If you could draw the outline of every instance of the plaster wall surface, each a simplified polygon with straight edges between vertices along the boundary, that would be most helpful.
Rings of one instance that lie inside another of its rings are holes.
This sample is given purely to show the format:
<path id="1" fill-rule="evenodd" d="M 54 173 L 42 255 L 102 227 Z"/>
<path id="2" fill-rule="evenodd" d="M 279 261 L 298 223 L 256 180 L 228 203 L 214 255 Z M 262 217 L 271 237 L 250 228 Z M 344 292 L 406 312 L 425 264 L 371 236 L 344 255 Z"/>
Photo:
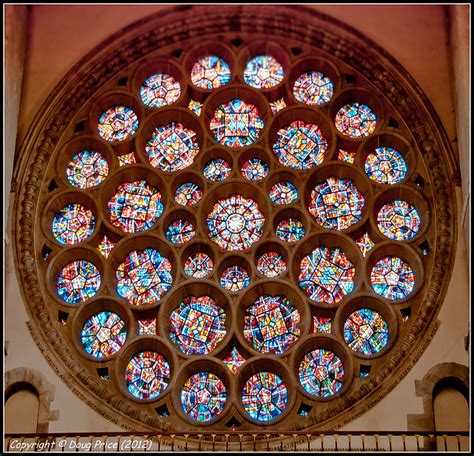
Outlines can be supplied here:
<path id="1" fill-rule="evenodd" d="M 166 7 L 161 5 L 54 5 L 36 5 L 31 7 L 28 47 L 25 64 L 17 141 L 22 141 L 37 111 L 63 76 L 95 46 L 122 27 Z M 412 75 L 428 97 L 438 113 L 451 140 L 457 137 L 448 59 L 447 34 L 443 7 L 430 5 L 417 6 L 407 5 L 360 6 L 346 5 L 316 5 L 312 7 L 351 25 L 375 41 L 399 61 Z M 458 240 L 456 260 L 445 302 L 438 317 L 441 323 L 436 335 L 417 364 L 387 397 L 377 404 L 367 413 L 345 426 L 346 430 L 406 430 L 406 414 L 423 412 L 421 401 L 415 397 L 415 380 L 421 379 L 432 366 L 447 361 L 468 365 L 468 356 L 464 346 L 464 338 L 467 334 L 469 315 L 469 293 L 465 243 L 461 225 Z M 10 248 L 6 252 L 7 269 L 5 274 L 6 296 L 6 340 L 9 344 L 5 364 L 6 370 L 18 367 L 30 367 L 40 370 L 56 387 L 56 395 L 51 407 L 59 411 L 59 420 L 50 424 L 50 432 L 109 431 L 119 430 L 116 426 L 96 413 L 74 395 L 52 371 L 32 339 L 26 325 L 29 318 L 23 304 L 12 262 L 12 254 Z M 460 189 L 457 194 L 458 207 L 462 207 L 462 195 Z"/>

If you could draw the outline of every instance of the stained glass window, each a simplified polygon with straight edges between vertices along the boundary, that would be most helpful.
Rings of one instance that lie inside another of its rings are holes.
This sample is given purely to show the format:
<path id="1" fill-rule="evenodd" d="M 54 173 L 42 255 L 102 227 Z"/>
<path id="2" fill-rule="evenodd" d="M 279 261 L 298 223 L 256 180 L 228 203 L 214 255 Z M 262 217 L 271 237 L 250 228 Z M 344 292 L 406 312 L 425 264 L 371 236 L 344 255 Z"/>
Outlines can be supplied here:
<path id="1" fill-rule="evenodd" d="M 127 335 L 124 321 L 115 313 L 107 311 L 102 311 L 91 316 L 84 324 L 81 333 L 81 342 L 84 349 L 91 356 L 98 359 L 110 356 L 119 351 L 125 342 Z"/>
<path id="2" fill-rule="evenodd" d="M 264 178 L 268 175 L 269 171 L 268 165 L 264 161 L 260 159 L 255 157 L 248 160 L 242 165 L 241 172 L 242 176 L 247 179 L 256 181 Z"/>
<path id="3" fill-rule="evenodd" d="M 372 249 L 373 248 L 375 244 L 374 243 L 369 236 L 369 235 L 366 231 L 357 241 L 356 239 L 356 243 L 360 250 L 364 258 L 367 255 L 368 251 Z"/>
<path id="4" fill-rule="evenodd" d="M 300 322 L 300 315 L 298 311 L 290 302 L 286 297 L 280 295 L 274 296 L 266 295 L 262 295 L 250 306 L 245 309 L 243 334 L 255 350 L 261 353 L 272 353 L 278 355 L 283 353 L 288 350 L 290 346 L 298 340 L 301 333 L 299 326 Z"/>
<path id="5" fill-rule="evenodd" d="M 140 89 L 140 96 L 144 104 L 153 108 L 160 108 L 164 106 L 172 104 L 177 101 L 181 94 L 180 84 L 171 76 L 165 73 L 160 73 L 148 77 Z"/>
<path id="6" fill-rule="evenodd" d="M 192 68 L 191 73 L 191 79 L 194 85 L 203 89 L 215 89 L 223 86 L 230 82 L 231 76 L 229 65 L 220 57 L 214 55 L 210 55 L 199 59 Z"/>
<path id="7" fill-rule="evenodd" d="M 388 342 L 389 333 L 387 324 L 380 314 L 370 309 L 364 308 L 351 313 L 344 323 L 344 339 L 348 346 L 356 352 L 366 356 L 372 356 L 384 349 Z"/>
<path id="8" fill-rule="evenodd" d="M 273 151 L 281 164 L 288 167 L 302 170 L 309 169 L 322 163 L 325 157 L 325 154 L 328 148 L 328 143 L 321 130 L 317 125 L 305 122 L 301 120 L 292 121 L 287 127 L 278 130 L 277 135 L 277 139 L 273 146 Z"/>
<path id="9" fill-rule="evenodd" d="M 190 100 L 188 107 L 188 109 L 189 109 L 194 112 L 197 116 L 200 116 L 203 104 L 193 100 Z"/>
<path id="10" fill-rule="evenodd" d="M 167 387 L 169 383 L 171 375 L 171 370 L 168 361 L 159 353 L 152 351 L 144 351 L 135 355 L 128 364 L 125 373 L 125 380 L 128 391 L 135 397 L 142 400 L 148 400 L 157 398 Z"/>
<path id="11" fill-rule="evenodd" d="M 280 181 L 271 187 L 269 194 L 270 199 L 275 203 L 281 205 L 285 205 L 290 204 L 298 199 L 298 193 L 296 187 L 290 182 L 284 181 Z"/>
<path id="12" fill-rule="evenodd" d="M 400 258 L 391 256 L 388 256 L 381 259 L 376 263 L 371 272 L 371 281 L 372 287 L 376 293 L 385 298 L 391 300 L 398 300 L 406 297 L 413 291 L 415 283 L 415 277 L 412 269 L 409 264 Z"/>
<path id="13" fill-rule="evenodd" d="M 81 204 L 69 204 L 56 213 L 52 223 L 52 231 L 57 241 L 64 245 L 73 245 L 84 241 L 94 232 L 95 224 L 95 220 L 92 211 L 88 208 Z"/>
<path id="14" fill-rule="evenodd" d="M 250 282 L 250 278 L 248 273 L 243 267 L 236 265 L 228 267 L 224 270 L 220 278 L 220 285 L 225 289 L 229 291 L 235 292 L 239 291 L 244 288 L 249 286 Z"/>
<path id="15" fill-rule="evenodd" d="M 132 306 L 140 306 L 154 303 L 160 300 L 163 295 L 170 289 L 173 279 L 171 272 L 171 263 L 156 250 L 151 248 L 143 250 L 135 250 L 131 251 L 117 269 L 116 276 L 118 282 L 117 287 L 117 291 L 119 295 L 126 298 Z"/>
<path id="16" fill-rule="evenodd" d="M 326 398 L 335 394 L 343 387 L 344 373 L 344 367 L 339 357 L 332 351 L 325 349 L 317 349 L 308 353 L 303 359 L 299 367 L 299 380 L 304 389 L 310 394 L 317 397 Z"/>
<path id="17" fill-rule="evenodd" d="M 235 346 L 227 357 L 223 359 L 223 361 L 234 375 L 236 374 L 239 368 L 246 360 L 239 352 Z"/>
<path id="18" fill-rule="evenodd" d="M 138 128 L 139 122 L 136 113 L 131 109 L 125 106 L 119 105 L 111 107 L 101 114 L 98 120 L 98 131 L 100 136 L 107 141 L 112 142 L 124 141 L 135 134 Z"/>
<path id="19" fill-rule="evenodd" d="M 241 195 L 237 194 L 232 194 L 228 199 L 221 199 L 216 202 L 206 219 L 210 239 L 214 242 L 221 248 L 228 251 L 241 250 L 247 249 L 260 239 L 262 235 L 265 219 L 256 202 L 250 198 L 245 198 Z"/>
<path id="20" fill-rule="evenodd" d="M 360 221 L 362 217 L 362 211 L 365 201 L 363 196 L 354 184 L 350 179 L 342 179 L 330 177 L 313 189 L 311 193 L 311 200 L 308 208 L 310 213 L 315 219 L 317 223 L 327 229 L 339 230 L 343 230 Z"/>
<path id="21" fill-rule="evenodd" d="M 260 55 L 253 58 L 247 62 L 244 72 L 244 79 L 247 84 L 257 89 L 268 88 L 278 85 L 283 80 L 284 72 L 282 65 L 273 57 L 269 55 Z"/>
<path id="22" fill-rule="evenodd" d="M 167 124 L 158 126 L 154 131 L 151 139 L 145 144 L 145 151 L 150 164 L 154 167 L 162 171 L 173 172 L 186 168 L 192 164 L 199 151 L 199 145 L 197 142 L 196 134 L 193 130 L 186 128 L 179 122 L 171 122 Z"/>
<path id="23" fill-rule="evenodd" d="M 258 140 L 265 124 L 260 117 L 257 107 L 242 100 L 235 98 L 225 104 L 218 106 L 210 123 L 210 129 L 213 136 L 216 141 L 224 146 L 236 148 L 248 146 Z"/>
<path id="24" fill-rule="evenodd" d="M 276 374 L 269 372 L 259 372 L 250 377 L 245 384 L 242 393 L 242 403 L 247 414 L 253 419 L 262 422 L 267 422 L 275 419 L 284 412 L 288 401 L 288 391 L 282 379 Z"/>
<path id="25" fill-rule="evenodd" d="M 174 244 L 179 245 L 186 243 L 194 237 L 196 233 L 195 229 L 192 223 L 185 219 L 179 219 L 172 222 L 168 227 L 166 231 L 166 236 L 168 240 Z"/>
<path id="26" fill-rule="evenodd" d="M 293 243 L 297 242 L 302 239 L 305 235 L 305 231 L 303 223 L 299 220 L 295 218 L 286 218 L 279 222 L 277 226 L 275 231 L 278 238 L 284 241 L 289 243 Z"/>
<path id="27" fill-rule="evenodd" d="M 358 139 L 366 137 L 370 135 L 375 131 L 377 119 L 375 114 L 373 112 L 367 105 L 359 103 L 352 103 L 344 106 L 337 112 L 335 119 L 335 126 L 340 133 L 353 139 Z"/>
<path id="28" fill-rule="evenodd" d="M 66 173 L 69 183 L 75 187 L 82 189 L 88 189 L 96 187 L 102 183 L 107 177 L 109 170 L 108 164 L 104 157 L 98 152 L 84 150 L 74 155 L 66 170 Z"/>
<path id="29" fill-rule="evenodd" d="M 119 162 L 119 166 L 124 166 L 137 163 L 136 162 L 135 152 L 131 152 L 130 153 L 121 155 L 117 157 Z"/>
<path id="30" fill-rule="evenodd" d="M 161 194 L 158 189 L 150 185 L 144 180 L 135 180 L 137 181 L 123 183 L 118 186 L 116 192 L 110 199 L 108 203 L 108 208 L 110 212 L 110 220 L 112 224 L 125 232 L 130 233 L 145 231 L 151 228 L 156 222 L 163 212 L 163 204 L 161 200 Z"/>
<path id="31" fill-rule="evenodd" d="M 226 404 L 227 396 L 225 385 L 221 379 L 214 374 L 209 372 L 200 372 L 193 375 L 186 380 L 181 391 L 181 403 L 184 411 L 193 421 L 207 422 L 212 420 L 222 413 Z"/>
<path id="32" fill-rule="evenodd" d="M 347 162 L 353 164 L 355 160 L 356 153 L 355 152 L 351 152 L 340 149 L 339 148 L 338 155 L 338 160 Z"/>
<path id="33" fill-rule="evenodd" d="M 176 189 L 175 196 L 174 198 L 177 203 L 184 206 L 189 206 L 197 204 L 201 200 L 203 193 L 199 185 L 189 182 L 181 185 Z"/>
<path id="34" fill-rule="evenodd" d="M 406 163 L 400 152 L 393 148 L 389 147 L 379 147 L 375 149 L 375 153 L 369 153 L 364 164 L 365 171 L 369 178 L 380 184 L 396 184 L 402 182 L 408 171 Z"/>
<path id="35" fill-rule="evenodd" d="M 185 262 L 184 268 L 184 272 L 189 276 L 196 278 L 205 278 L 211 274 L 214 266 L 211 258 L 207 254 L 199 252 L 188 257 Z"/>
<path id="36" fill-rule="evenodd" d="M 224 159 L 216 158 L 218 159 L 213 159 L 208 162 L 205 166 L 203 172 L 204 175 L 207 179 L 215 182 L 224 180 L 230 176 L 231 172 L 231 167 Z"/>
<path id="37" fill-rule="evenodd" d="M 257 270 L 263 275 L 267 277 L 272 278 L 279 276 L 285 272 L 287 268 L 285 262 L 283 258 L 280 254 L 276 252 L 271 251 L 265 253 L 260 256 L 257 262 Z"/>
<path id="38" fill-rule="evenodd" d="M 333 304 L 338 302 L 346 295 L 351 293 L 354 288 L 355 267 L 340 248 L 330 248 L 323 246 L 316 248 L 308 255 L 303 258 L 300 264 L 299 284 L 306 292 L 311 299 L 317 302 L 323 302 L 329 304 Z"/>
<path id="39" fill-rule="evenodd" d="M 151 318 L 153 319 L 146 319 L 148 320 L 140 319 L 138 321 L 138 335 L 148 335 L 152 336 L 157 335 L 157 323 L 156 318 Z"/>
<path id="40" fill-rule="evenodd" d="M 95 265 L 88 261 L 84 260 L 76 260 L 67 264 L 60 272 L 57 278 L 56 287 L 59 297 L 68 304 L 77 304 L 88 300 L 96 294 L 101 284 L 101 276 L 99 271 Z"/>
<path id="41" fill-rule="evenodd" d="M 278 112 L 283 109 L 287 106 L 285 101 L 284 98 L 282 98 L 270 103 L 269 102 L 271 109 L 273 115 L 274 115 Z"/>
<path id="42" fill-rule="evenodd" d="M 328 334 L 332 333 L 332 318 L 327 317 L 313 316 L 313 332 L 316 333 L 320 332 L 321 333 L 328 333 Z"/>
<path id="43" fill-rule="evenodd" d="M 209 296 L 204 296 L 197 297 L 189 296 L 185 297 L 177 308 L 171 313 L 170 320 L 170 338 L 184 354 L 189 355 L 199 354 L 204 355 L 213 351 L 226 334 L 225 322 L 226 316 L 224 309 L 215 304 L 214 300 Z"/>
<path id="44" fill-rule="evenodd" d="M 331 80 L 326 76 L 320 72 L 314 71 L 309 71 L 304 73 L 295 81 L 293 89 L 293 94 L 298 101 L 309 105 L 321 105 L 329 102 L 333 95 L 334 90 L 334 86 Z"/>
<path id="45" fill-rule="evenodd" d="M 106 235 L 105 234 L 101 241 L 97 247 L 97 249 L 101 255 L 103 255 L 107 259 L 116 244 L 117 243 L 115 243 L 108 239 Z"/>
<path id="46" fill-rule="evenodd" d="M 377 215 L 377 225 L 382 234 L 392 240 L 403 241 L 411 239 L 416 236 L 421 226 L 421 219 L 419 214 L 414 206 L 405 201 L 400 200 L 396 200 L 382 206 Z"/>

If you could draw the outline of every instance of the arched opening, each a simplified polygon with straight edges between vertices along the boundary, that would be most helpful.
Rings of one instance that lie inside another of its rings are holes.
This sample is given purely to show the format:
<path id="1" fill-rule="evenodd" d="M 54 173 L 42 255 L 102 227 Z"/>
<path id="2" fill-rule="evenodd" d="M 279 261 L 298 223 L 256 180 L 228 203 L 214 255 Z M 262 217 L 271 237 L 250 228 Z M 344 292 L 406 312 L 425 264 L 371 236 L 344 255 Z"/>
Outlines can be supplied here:
<path id="1" fill-rule="evenodd" d="M 23 383 L 14 385 L 6 394 L 5 413 L 5 433 L 37 433 L 39 409 L 39 396 L 37 391 L 31 384 Z"/>

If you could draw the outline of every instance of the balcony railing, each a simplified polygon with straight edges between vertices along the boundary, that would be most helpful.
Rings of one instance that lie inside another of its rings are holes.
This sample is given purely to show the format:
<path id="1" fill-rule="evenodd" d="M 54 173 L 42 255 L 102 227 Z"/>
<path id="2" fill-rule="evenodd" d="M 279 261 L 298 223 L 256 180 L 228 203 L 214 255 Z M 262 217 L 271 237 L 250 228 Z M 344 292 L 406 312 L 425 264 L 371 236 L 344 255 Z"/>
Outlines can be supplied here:
<path id="1" fill-rule="evenodd" d="M 238 452 L 267 452 L 284 451 L 291 452 L 364 451 L 371 452 L 384 451 L 403 452 L 426 451 L 447 451 L 470 452 L 470 437 L 468 432 L 406 432 L 400 431 L 386 432 L 346 432 L 342 431 L 322 432 L 241 432 L 237 430 L 226 432 L 219 431 L 211 432 L 201 432 L 119 433 L 35 434 L 5 434 L 4 451 L 13 452 L 72 452 L 164 452 L 168 451 L 185 452 L 210 452 L 215 451 Z"/>

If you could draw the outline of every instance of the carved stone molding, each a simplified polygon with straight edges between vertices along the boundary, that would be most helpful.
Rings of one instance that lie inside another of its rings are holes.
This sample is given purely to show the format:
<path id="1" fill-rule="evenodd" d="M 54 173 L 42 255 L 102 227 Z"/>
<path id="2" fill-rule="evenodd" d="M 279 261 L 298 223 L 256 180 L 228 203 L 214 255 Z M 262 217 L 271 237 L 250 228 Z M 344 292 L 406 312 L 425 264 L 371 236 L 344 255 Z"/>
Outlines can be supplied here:
<path id="1" fill-rule="evenodd" d="M 34 230 L 39 193 L 47 166 L 58 142 L 84 101 L 93 97 L 98 88 L 138 59 L 162 47 L 195 38 L 218 37 L 225 34 L 274 36 L 306 43 L 341 60 L 373 83 L 404 119 L 423 158 L 433 192 L 434 208 L 431 221 L 437 225 L 432 248 L 434 258 L 423 302 L 410 329 L 397 349 L 391 352 L 385 368 L 353 394 L 330 406 L 322 416 L 309 416 L 307 428 L 335 429 L 364 413 L 379 401 L 399 383 L 423 352 L 437 328 L 436 316 L 443 301 L 451 273 L 456 243 L 456 212 L 452 177 L 455 171 L 449 142 L 438 117 L 426 97 L 408 73 L 389 55 L 360 33 L 330 17 L 301 6 L 274 6 L 269 16 L 267 6 L 238 5 L 234 6 L 183 6 L 160 12 L 126 28 L 108 39 L 85 57 L 71 70 L 52 93 L 38 114 L 21 148 L 15 173 L 19 183 L 15 205 L 16 209 L 14 229 L 16 267 L 25 304 L 34 323 L 30 328 L 37 344 L 53 369 L 75 394 L 106 418 L 129 430 L 170 430 L 169 424 L 156 414 L 151 414 L 112 395 L 101 380 L 92 377 L 81 365 L 57 329 L 42 293 L 43 287 L 38 278 Z"/>

